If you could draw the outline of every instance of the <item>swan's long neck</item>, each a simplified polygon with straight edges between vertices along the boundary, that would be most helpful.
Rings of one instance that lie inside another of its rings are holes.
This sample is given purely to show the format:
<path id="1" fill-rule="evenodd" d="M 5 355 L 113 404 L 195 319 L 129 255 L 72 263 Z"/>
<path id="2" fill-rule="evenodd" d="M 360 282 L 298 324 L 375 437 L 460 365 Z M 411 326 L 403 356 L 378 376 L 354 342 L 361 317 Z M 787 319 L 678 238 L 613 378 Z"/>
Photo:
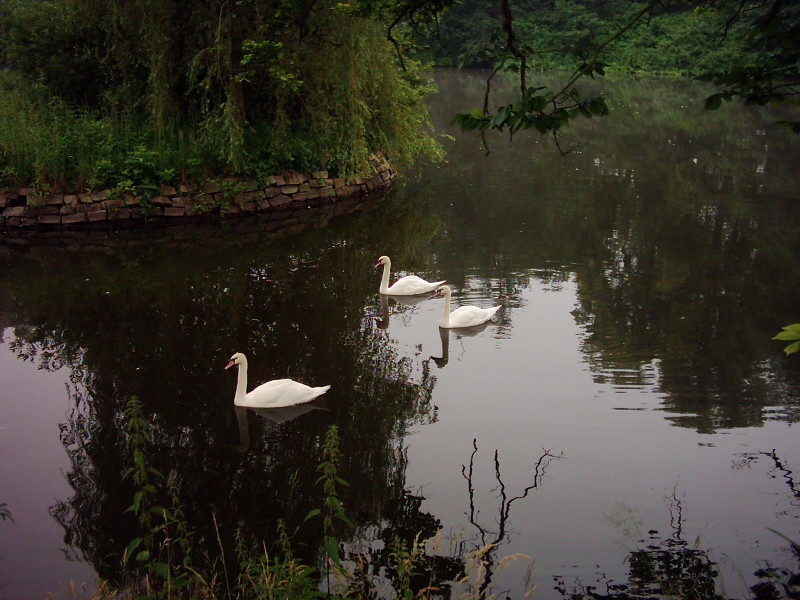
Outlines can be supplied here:
<path id="1" fill-rule="evenodd" d="M 238 365 L 238 371 L 237 384 L 234 402 L 236 404 L 242 404 L 245 400 L 247 389 L 247 363 L 244 362 Z"/>
<path id="2" fill-rule="evenodd" d="M 383 271 L 381 283 L 380 288 L 380 293 L 384 294 L 388 294 L 388 288 L 390 273 L 391 264 L 389 260 L 383 264 Z"/>
<path id="3" fill-rule="evenodd" d="M 446 327 L 449 325 L 450 311 L 450 302 L 451 294 L 447 292 L 444 292 L 444 300 L 445 300 L 439 324 L 442 327 Z"/>

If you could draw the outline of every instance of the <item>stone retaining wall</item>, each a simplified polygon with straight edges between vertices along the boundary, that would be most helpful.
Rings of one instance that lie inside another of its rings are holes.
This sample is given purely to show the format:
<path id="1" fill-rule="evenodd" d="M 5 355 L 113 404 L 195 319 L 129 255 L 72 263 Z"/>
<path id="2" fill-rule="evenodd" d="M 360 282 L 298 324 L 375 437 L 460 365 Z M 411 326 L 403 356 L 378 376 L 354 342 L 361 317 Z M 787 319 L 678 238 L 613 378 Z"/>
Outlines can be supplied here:
<path id="1" fill-rule="evenodd" d="M 311 208 L 325 206 L 387 188 L 397 175 L 385 157 L 375 157 L 372 162 L 374 176 L 346 181 L 338 178 L 329 178 L 326 170 L 310 174 L 288 173 L 269 177 L 265 183 L 228 179 L 207 182 L 195 188 L 186 185 L 162 187 L 153 198 L 138 198 L 131 195 L 119 197 L 110 190 L 77 194 L 47 194 L 34 188 L 25 188 L 15 191 L 0 190 L 0 232 L 34 228 L 46 230 L 94 227 L 131 226 L 155 221 L 159 223 L 257 214 L 263 213 L 282 228 L 304 221 L 302 213 Z"/>

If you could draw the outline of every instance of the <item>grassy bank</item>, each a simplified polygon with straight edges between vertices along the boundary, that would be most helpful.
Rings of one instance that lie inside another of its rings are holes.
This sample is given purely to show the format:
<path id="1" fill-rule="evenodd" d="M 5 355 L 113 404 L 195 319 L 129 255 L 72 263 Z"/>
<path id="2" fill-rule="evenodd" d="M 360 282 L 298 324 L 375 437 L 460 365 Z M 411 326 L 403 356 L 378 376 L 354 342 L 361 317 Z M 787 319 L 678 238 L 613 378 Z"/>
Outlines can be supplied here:
<path id="1" fill-rule="evenodd" d="M 208 145 L 198 131 L 182 129 L 169 130 L 160 135 L 147 126 L 122 116 L 71 107 L 40 84 L 31 83 L 11 72 L 0 72 L 0 186 L 11 188 L 33 185 L 66 191 L 78 191 L 108 187 L 143 191 L 180 180 L 193 180 L 213 173 L 220 166 L 210 159 Z"/>
<path id="2" fill-rule="evenodd" d="M 235 532 L 231 557 L 212 514 L 217 534 L 215 556 L 199 552 L 197 534 L 186 521 L 179 498 L 165 476 L 149 464 L 147 454 L 150 440 L 149 425 L 139 401 L 132 397 L 126 406 L 125 417 L 128 424 L 127 439 L 130 466 L 124 474 L 135 490 L 127 513 L 137 520 L 140 533 L 128 543 L 120 559 L 120 573 L 116 582 L 103 582 L 94 596 L 98 600 L 123 597 L 154 598 L 184 598 L 192 600 L 252 599 L 303 600 L 324 597 L 356 600 L 381 597 L 433 599 L 448 595 L 441 583 L 421 575 L 423 562 L 431 559 L 426 554 L 425 542 L 416 538 L 409 542 L 396 538 L 388 549 L 388 566 L 380 571 L 371 566 L 367 557 L 344 552 L 344 542 L 355 526 L 346 515 L 337 490 L 349 484 L 338 476 L 339 440 L 338 429 L 331 425 L 322 441 L 316 481 L 322 493 L 320 506 L 308 513 L 302 526 L 315 529 L 320 543 L 314 564 L 305 563 L 296 553 L 292 533 L 279 521 L 277 538 L 269 544 L 253 542 L 242 530 Z M 481 558 L 488 548 L 466 558 L 464 573 L 447 585 L 459 586 L 462 599 L 484 597 L 480 576 L 472 580 L 466 573 L 480 571 Z"/>
<path id="3" fill-rule="evenodd" d="M 382 17 L 365 6 L 324 0 L 313 4 L 228 2 L 224 12 L 206 3 L 171 3 L 112 0 L 108 3 L 41 1 L 30 3 L 0 1 L 0 186 L 44 186 L 70 192 L 114 187 L 143 193 L 158 186 L 230 175 L 258 180 L 285 170 L 302 172 L 327 171 L 336 178 L 368 174 L 370 157 L 383 152 L 396 167 L 441 156 L 441 148 L 430 132 L 425 98 L 432 88 L 419 63 L 400 55 L 385 34 Z"/>

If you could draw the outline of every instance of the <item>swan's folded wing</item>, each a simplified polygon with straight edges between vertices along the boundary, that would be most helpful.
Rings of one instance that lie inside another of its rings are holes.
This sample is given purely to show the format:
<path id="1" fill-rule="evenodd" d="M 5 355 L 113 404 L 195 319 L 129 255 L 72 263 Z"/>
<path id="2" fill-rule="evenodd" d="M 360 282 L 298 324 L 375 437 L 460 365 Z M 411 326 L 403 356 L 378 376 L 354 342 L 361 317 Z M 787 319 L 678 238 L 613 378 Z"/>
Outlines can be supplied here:
<path id="1" fill-rule="evenodd" d="M 264 383 L 259 386 L 253 390 L 262 388 L 266 389 L 279 386 L 284 385 L 289 382 L 294 382 L 290 379 L 278 379 L 276 380 L 272 380 Z"/>
<path id="2" fill-rule="evenodd" d="M 490 319 L 500 306 L 489 309 L 484 309 L 473 306 L 462 306 L 451 313 L 449 322 L 451 327 L 467 327 L 481 324 Z"/>
<path id="3" fill-rule="evenodd" d="M 261 385 L 246 395 L 246 401 L 249 406 L 258 406 L 268 408 L 275 408 L 295 405 L 313 399 L 316 395 L 310 387 L 290 379 L 283 379 L 279 380 L 274 380 Z"/>
<path id="4" fill-rule="evenodd" d="M 407 295 L 420 294 L 435 290 L 442 282 L 437 282 L 431 283 L 415 275 L 408 275 L 396 281 L 393 285 L 388 288 L 388 295 L 394 294 Z"/>

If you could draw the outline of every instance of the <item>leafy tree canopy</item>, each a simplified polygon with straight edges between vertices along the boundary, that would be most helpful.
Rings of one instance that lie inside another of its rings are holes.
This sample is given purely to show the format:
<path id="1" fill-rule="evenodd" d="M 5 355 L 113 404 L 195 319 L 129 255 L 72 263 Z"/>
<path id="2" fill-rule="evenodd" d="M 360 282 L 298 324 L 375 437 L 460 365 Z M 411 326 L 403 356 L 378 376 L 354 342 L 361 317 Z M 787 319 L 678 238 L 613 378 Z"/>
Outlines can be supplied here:
<path id="1" fill-rule="evenodd" d="M 723 101 L 740 98 L 747 104 L 798 104 L 800 41 L 800 6 L 783 0 L 653 0 L 637 2 L 582 0 L 499 0 L 495 3 L 466 0 L 442 17 L 438 34 L 444 48 L 431 47 L 431 54 L 440 64 L 489 65 L 494 69 L 487 82 L 484 107 L 456 115 L 453 121 L 465 130 L 506 130 L 511 133 L 530 128 L 558 137 L 558 131 L 572 119 L 607 114 L 607 108 L 602 95 L 583 97 L 575 86 L 581 78 L 603 75 L 610 68 L 631 72 L 672 73 L 697 76 L 715 83 L 721 90 L 707 99 L 706 109 L 715 109 Z M 517 101 L 490 110 L 492 79 L 501 71 L 515 73 L 520 85 Z M 548 89 L 531 84 L 532 73 L 544 69 L 566 69 L 572 72 L 560 88 Z M 800 133 L 800 122 L 788 119 L 785 124 Z"/>
<path id="2" fill-rule="evenodd" d="M 0 0 L 0 67 L 0 90 L 9 97 L 27 92 L 26 104 L 33 105 L 43 95 L 55 99 L 30 118 L 40 124 L 56 111 L 71 120 L 75 111 L 113 121 L 115 133 L 129 148 L 120 149 L 119 140 L 108 141 L 116 149 L 101 157 L 92 155 L 87 160 L 96 166 L 104 160 L 122 163 L 139 141 L 150 147 L 169 142 L 177 164 L 190 147 L 184 166 L 191 167 L 191 160 L 218 172 L 249 172 L 279 168 L 328 169 L 335 173 L 352 174 L 365 170 L 370 155 L 378 151 L 390 152 L 397 161 L 438 154 L 438 145 L 422 131 L 427 119 L 424 97 L 429 88 L 418 63 L 403 56 L 403 46 L 399 24 L 430 19 L 447 2 L 436 0 L 416 7 L 392 0 L 347 3 L 330 0 L 52 0 Z M 3 146 L 1 158 L 19 172 L 21 163 L 43 163 L 37 156 L 19 157 L 31 140 L 24 137 Z M 64 137 L 84 137 L 85 128 Z M 68 171 L 63 177 L 86 177 Z M 19 123 L 20 118 L 11 115 L 8 123 Z M 69 146 L 82 145 L 73 139 L 64 143 Z M 396 35 L 387 38 L 387 28 Z"/>

